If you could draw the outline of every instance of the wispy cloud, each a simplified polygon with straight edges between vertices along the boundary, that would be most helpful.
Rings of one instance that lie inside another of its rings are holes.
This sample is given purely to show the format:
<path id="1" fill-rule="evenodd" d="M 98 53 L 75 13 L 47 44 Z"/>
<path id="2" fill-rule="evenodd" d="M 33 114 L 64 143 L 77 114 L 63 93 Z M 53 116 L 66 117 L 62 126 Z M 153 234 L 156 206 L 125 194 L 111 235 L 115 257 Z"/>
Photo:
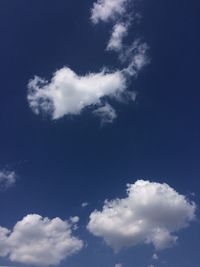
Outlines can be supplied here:
<path id="1" fill-rule="evenodd" d="M 16 173 L 14 172 L 16 171 L 1 170 L 0 173 L 0 189 L 7 189 L 15 185 L 17 177 Z"/>
<path id="2" fill-rule="evenodd" d="M 112 123 L 117 117 L 116 111 L 114 109 L 110 104 L 106 103 L 104 103 L 106 104 L 98 108 L 93 111 L 93 114 L 99 117 L 100 117 L 101 121 L 102 126 L 103 125 L 108 123 Z"/>
<path id="3" fill-rule="evenodd" d="M 115 50 L 113 51 L 119 52 L 123 47 L 123 39 L 128 33 L 128 24 L 124 23 L 118 23 L 114 25 L 111 37 L 109 41 L 107 46 L 107 50 L 110 51 Z"/>

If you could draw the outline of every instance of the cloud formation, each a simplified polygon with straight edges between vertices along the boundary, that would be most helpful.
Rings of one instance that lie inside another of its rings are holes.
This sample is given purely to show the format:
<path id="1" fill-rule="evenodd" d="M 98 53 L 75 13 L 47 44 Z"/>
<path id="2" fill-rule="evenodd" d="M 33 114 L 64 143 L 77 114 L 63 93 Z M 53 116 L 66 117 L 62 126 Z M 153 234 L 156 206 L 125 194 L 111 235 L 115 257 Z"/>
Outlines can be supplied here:
<path id="1" fill-rule="evenodd" d="M 127 68 L 121 70 L 111 71 L 104 69 L 98 73 L 90 73 L 84 76 L 80 76 L 68 67 L 63 68 L 54 73 L 50 82 L 37 76 L 28 83 L 28 93 L 27 97 L 30 107 L 35 114 L 45 114 L 51 116 L 52 119 L 58 119 L 66 115 L 78 115 L 87 107 L 92 107 L 97 110 L 93 114 L 102 116 L 104 122 L 111 122 L 116 116 L 114 109 L 109 104 L 105 104 L 103 99 L 106 97 L 107 99 L 111 98 L 120 101 L 125 97 L 131 100 L 134 100 L 133 93 L 127 90 L 127 84 L 131 76 L 132 77 L 136 77 L 141 69 L 147 63 L 146 51 L 139 49 L 133 51 L 133 56 L 132 61 Z M 144 45 L 140 44 L 139 47 Z"/>
<path id="2" fill-rule="evenodd" d="M 59 70 L 54 74 L 52 79 L 50 83 L 47 81 L 38 77 L 36 77 L 30 81 L 28 87 L 29 87 L 28 100 L 31 108 L 36 114 L 43 113 L 51 114 L 53 119 L 57 119 L 62 117 L 65 115 L 73 114 L 74 115 L 80 114 L 83 109 L 88 106 L 100 104 L 103 97 L 114 97 L 116 98 L 123 93 L 127 86 L 126 83 L 126 77 L 122 71 L 108 72 L 104 70 L 98 73 L 91 73 L 87 75 L 83 76 L 78 75 L 68 67 L 66 67 Z"/>
<path id="3" fill-rule="evenodd" d="M 127 4 L 128 4 L 129 0 L 96 0 L 98 1 L 93 4 L 93 7 L 91 11 L 91 19 L 94 24 L 98 23 L 100 21 L 107 22 L 110 20 L 114 19 L 119 16 L 123 15 L 125 13 Z"/>
<path id="4" fill-rule="evenodd" d="M 11 261 L 39 266 L 43 266 L 56 265 L 58 264 L 67 257 L 81 250 L 83 246 L 83 242 L 79 239 L 72 235 L 72 229 L 77 221 L 77 217 L 73 222 L 72 218 L 68 223 L 68 221 L 64 221 L 59 218 L 55 218 L 51 220 L 47 218 L 43 218 L 36 214 L 32 214 L 25 217 L 14 226 L 13 230 L 9 230 L 5 228 L 0 227 L 0 256 L 4 257 L 8 256 Z"/>
<path id="5" fill-rule="evenodd" d="M 139 40 L 137 40 L 130 46 L 123 46 L 123 38 L 127 35 L 130 19 L 119 20 L 124 14 L 128 7 L 129 0 L 98 0 L 93 5 L 91 12 L 91 21 L 96 24 L 100 21 L 106 22 L 114 20 L 114 24 L 112 35 L 107 46 L 107 50 L 113 50 L 118 52 L 121 62 L 126 63 L 126 67 L 112 71 L 104 67 L 102 71 L 95 73 L 89 73 L 85 75 L 80 75 L 68 67 L 64 67 L 53 73 L 51 80 L 47 80 L 38 76 L 29 81 L 27 99 L 30 107 L 35 114 L 49 115 L 54 120 L 59 119 L 66 115 L 80 115 L 85 108 L 89 107 L 94 115 L 100 117 L 102 124 L 113 122 L 117 116 L 115 109 L 109 103 L 110 98 L 120 101 L 123 99 L 135 101 L 136 92 L 128 91 L 128 84 L 132 76 L 136 78 L 138 74 L 147 63 L 149 63 L 147 55 L 148 46 Z"/>
<path id="6" fill-rule="evenodd" d="M 127 193 L 127 197 L 123 199 L 116 199 L 112 201 L 105 201 L 102 211 L 95 211 L 91 213 L 89 222 L 87 227 L 90 232 L 96 236 L 101 237 L 105 240 L 106 244 L 112 247 L 116 251 L 118 251 L 124 247 L 129 247 L 144 243 L 147 244 L 153 244 L 156 250 L 165 249 L 175 244 L 177 239 L 176 232 L 188 226 L 191 221 L 195 219 L 195 215 L 196 205 L 192 202 L 188 201 L 185 196 L 181 195 L 168 185 L 141 180 L 138 180 L 136 183 L 128 185 Z"/>
<path id="7" fill-rule="evenodd" d="M 16 182 L 17 176 L 15 172 L 13 171 L 9 171 L 3 170 L 1 171 L 0 172 L 0 189 L 8 189 L 8 188 L 13 186 Z"/>

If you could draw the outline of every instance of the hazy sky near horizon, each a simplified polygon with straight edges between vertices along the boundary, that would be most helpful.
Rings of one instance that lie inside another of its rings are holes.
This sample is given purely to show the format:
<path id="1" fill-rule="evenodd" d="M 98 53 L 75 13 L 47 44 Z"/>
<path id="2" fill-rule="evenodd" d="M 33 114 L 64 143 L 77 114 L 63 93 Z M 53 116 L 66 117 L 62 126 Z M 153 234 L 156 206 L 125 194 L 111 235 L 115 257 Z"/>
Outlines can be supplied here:
<path id="1" fill-rule="evenodd" d="M 199 216 L 200 174 L 200 142 L 199 67 L 200 55 L 199 18 L 200 4 L 197 0 L 168 1 L 142 0 L 28 0 L 0 0 L 0 68 L 1 72 L 0 107 L 0 212 L 0 266 L 30 267 L 28 266 L 92 267 L 199 267 L 200 258 L 199 254 L 200 238 Z"/>

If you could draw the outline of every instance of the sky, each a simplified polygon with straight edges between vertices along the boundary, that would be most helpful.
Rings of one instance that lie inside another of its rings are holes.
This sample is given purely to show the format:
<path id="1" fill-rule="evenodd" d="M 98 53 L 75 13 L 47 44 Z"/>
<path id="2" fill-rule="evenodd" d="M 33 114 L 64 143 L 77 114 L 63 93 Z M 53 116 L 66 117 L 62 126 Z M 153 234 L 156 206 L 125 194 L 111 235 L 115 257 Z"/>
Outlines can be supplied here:
<path id="1" fill-rule="evenodd" d="M 0 71 L 1 75 L 0 104 L 0 255 L 0 266 L 32 267 L 36 266 L 87 267 L 199 267 L 200 225 L 199 226 L 200 184 L 199 64 L 200 58 L 199 16 L 200 4 L 197 0 L 168 1 L 142 0 L 0 0 Z"/>

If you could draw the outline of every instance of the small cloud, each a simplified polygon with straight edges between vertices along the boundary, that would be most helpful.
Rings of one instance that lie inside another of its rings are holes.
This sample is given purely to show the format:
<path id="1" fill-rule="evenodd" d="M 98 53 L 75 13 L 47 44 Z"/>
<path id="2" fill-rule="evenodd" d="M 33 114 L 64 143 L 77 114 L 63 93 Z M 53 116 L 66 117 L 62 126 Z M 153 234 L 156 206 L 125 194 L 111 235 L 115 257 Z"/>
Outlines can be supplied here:
<path id="1" fill-rule="evenodd" d="M 93 4 L 93 7 L 91 11 L 91 19 L 94 24 L 96 24 L 101 21 L 103 22 L 107 22 L 113 19 L 115 19 L 121 16 L 125 13 L 127 5 L 129 1 L 130 0 L 96 0 L 98 1 Z"/>
<path id="2" fill-rule="evenodd" d="M 75 217 L 70 217 L 70 222 L 73 224 L 75 224 L 79 222 L 80 218 L 77 216 L 73 216 Z"/>
<path id="3" fill-rule="evenodd" d="M 119 52 L 122 48 L 123 46 L 122 42 L 123 38 L 127 35 L 128 31 L 128 25 L 123 23 L 118 23 L 114 25 L 111 37 L 109 41 L 107 46 L 107 50 L 111 51 L 112 50 Z"/>
<path id="4" fill-rule="evenodd" d="M 15 172 L 16 171 L 11 171 L 4 170 L 0 171 L 0 189 L 7 189 L 15 185 L 17 177 L 17 176 Z"/>
<path id="5" fill-rule="evenodd" d="M 153 260 L 158 260 L 159 258 L 157 254 L 155 252 L 152 257 Z"/>
<path id="6" fill-rule="evenodd" d="M 87 202 L 83 202 L 81 205 L 82 208 L 84 208 L 88 206 L 90 204 Z"/>
<path id="7" fill-rule="evenodd" d="M 120 263 L 116 264 L 115 263 L 115 267 L 122 267 L 124 266 Z"/>
<path id="8" fill-rule="evenodd" d="M 106 103 L 105 105 L 100 107 L 93 111 L 93 114 L 99 117 L 100 117 L 101 121 L 101 123 L 102 125 L 110 123 L 112 123 L 117 117 L 116 111 L 114 109 L 110 104 Z"/>

